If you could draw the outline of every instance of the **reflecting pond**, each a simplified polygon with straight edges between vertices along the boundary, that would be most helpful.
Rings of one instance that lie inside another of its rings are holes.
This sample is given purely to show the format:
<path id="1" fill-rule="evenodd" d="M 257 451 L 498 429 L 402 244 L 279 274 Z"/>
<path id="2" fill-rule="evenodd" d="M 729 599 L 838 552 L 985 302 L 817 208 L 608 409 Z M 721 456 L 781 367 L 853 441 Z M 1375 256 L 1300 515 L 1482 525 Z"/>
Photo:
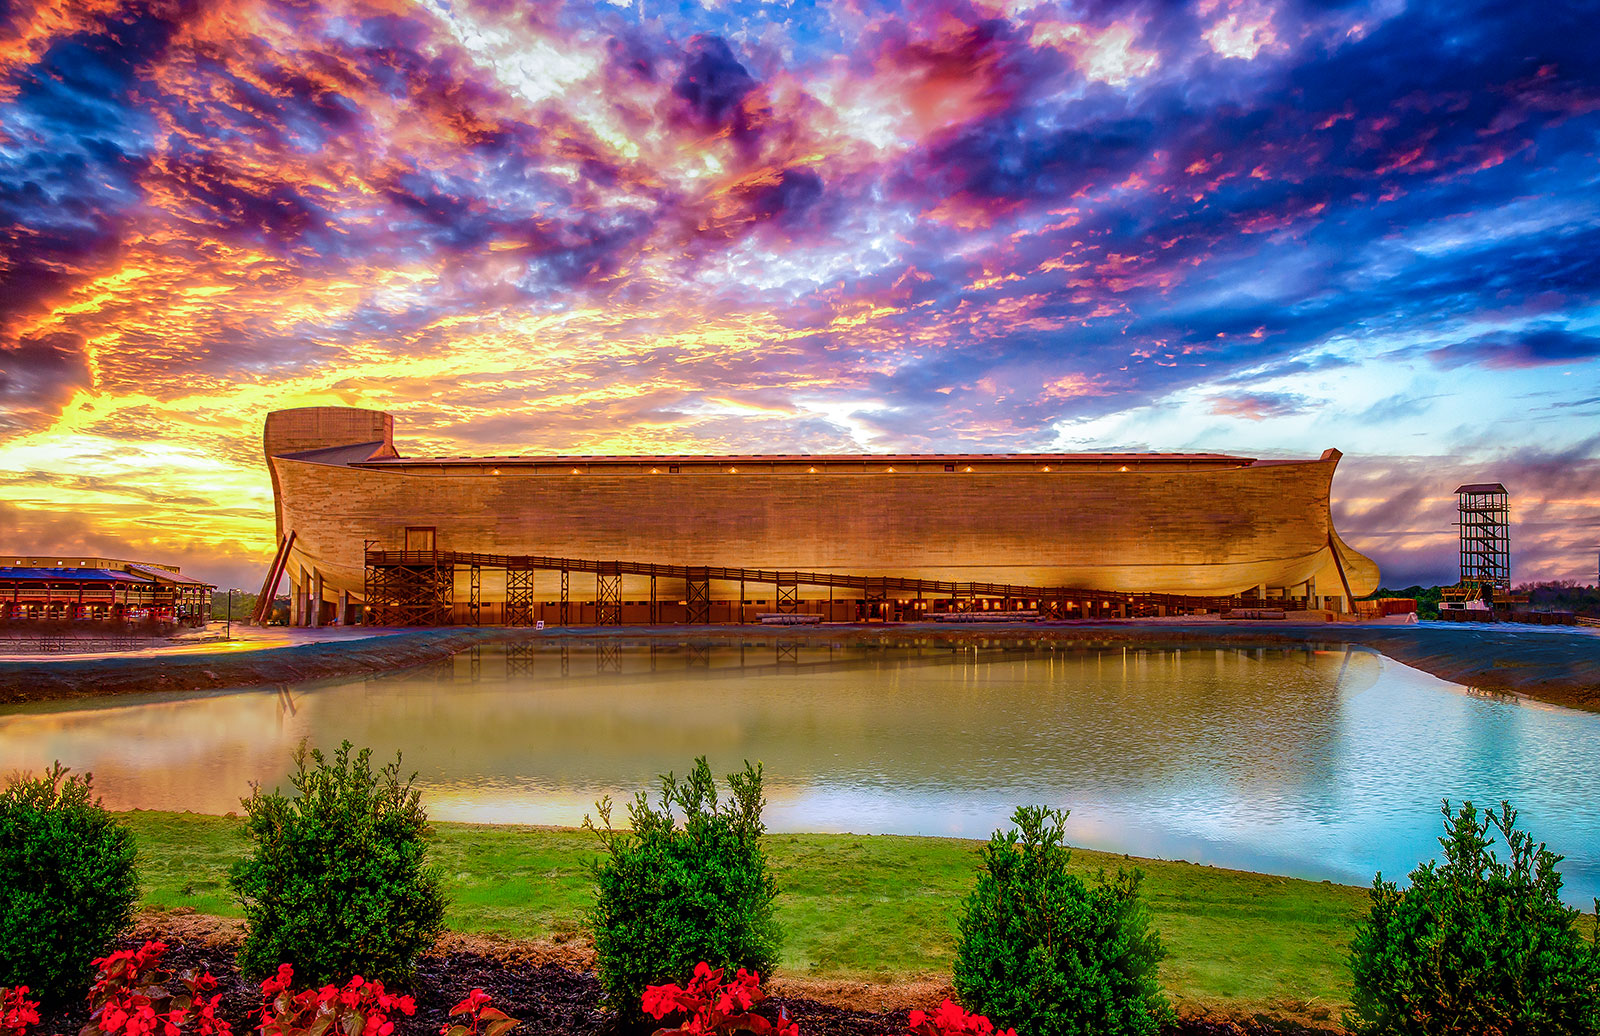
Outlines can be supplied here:
<path id="1" fill-rule="evenodd" d="M 234 811 L 251 782 L 280 783 L 299 739 L 330 747 L 343 738 L 405 757 L 437 819 L 576 825 L 603 794 L 620 800 L 705 753 L 720 776 L 748 759 L 765 764 L 771 829 L 986 836 L 1020 803 L 1045 802 L 1071 808 L 1070 835 L 1076 844 L 1140 855 L 1367 884 L 1376 868 L 1398 877 L 1438 849 L 1439 800 L 1512 801 L 1534 833 L 1564 855 L 1568 900 L 1588 908 L 1600 885 L 1600 769 L 1594 765 L 1600 716 L 1480 696 L 1362 649 L 1082 648 L 996 641 L 980 646 L 876 646 L 770 641 L 661 643 L 555 638 L 465 652 L 442 664 L 362 679 L 199 695 L 146 695 L 12 708 L 0 714 L 0 771 L 57 760 L 93 774 L 111 807 Z"/>

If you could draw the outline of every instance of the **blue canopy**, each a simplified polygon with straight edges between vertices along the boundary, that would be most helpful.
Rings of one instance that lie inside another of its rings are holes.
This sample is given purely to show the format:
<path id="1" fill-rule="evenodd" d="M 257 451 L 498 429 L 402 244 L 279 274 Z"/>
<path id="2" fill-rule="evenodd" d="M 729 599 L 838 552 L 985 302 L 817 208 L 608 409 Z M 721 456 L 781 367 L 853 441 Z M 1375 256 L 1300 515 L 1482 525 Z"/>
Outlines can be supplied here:
<path id="1" fill-rule="evenodd" d="M 0 583 L 15 582 L 84 582 L 105 583 L 110 582 L 155 583 L 154 579 L 124 571 L 104 569 L 72 568 L 0 568 Z"/>

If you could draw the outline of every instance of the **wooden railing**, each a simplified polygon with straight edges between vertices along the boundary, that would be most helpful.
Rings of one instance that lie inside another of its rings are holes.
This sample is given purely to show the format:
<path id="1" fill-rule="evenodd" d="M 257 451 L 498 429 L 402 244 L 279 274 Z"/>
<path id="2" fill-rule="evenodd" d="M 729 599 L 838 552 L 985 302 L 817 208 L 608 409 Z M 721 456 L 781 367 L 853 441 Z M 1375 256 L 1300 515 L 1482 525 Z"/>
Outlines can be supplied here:
<path id="1" fill-rule="evenodd" d="M 610 575 L 622 574 L 697 581 L 716 580 L 787 586 L 805 585 L 857 590 L 881 596 L 902 595 L 944 599 L 981 598 L 1023 600 L 1116 602 L 1212 611 L 1242 606 L 1239 598 L 1109 591 L 1059 586 L 1022 585 L 984 582 L 960 582 L 889 576 L 864 576 L 824 572 L 659 564 L 620 560 L 580 559 L 533 555 L 504 555 L 451 551 L 367 551 L 364 558 L 367 568 L 481 567 L 494 569 L 587 572 Z M 1305 600 L 1270 598 L 1250 599 L 1243 606 L 1303 610 L 1307 606 Z"/>

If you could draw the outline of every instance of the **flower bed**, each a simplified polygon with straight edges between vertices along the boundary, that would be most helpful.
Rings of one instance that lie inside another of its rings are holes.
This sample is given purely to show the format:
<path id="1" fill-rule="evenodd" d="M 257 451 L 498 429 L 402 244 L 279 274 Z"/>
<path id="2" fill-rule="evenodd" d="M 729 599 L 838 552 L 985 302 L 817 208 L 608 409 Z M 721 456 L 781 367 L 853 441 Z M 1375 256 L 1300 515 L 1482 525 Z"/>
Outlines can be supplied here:
<path id="1" fill-rule="evenodd" d="M 596 1036 L 613 1033 L 609 1018 L 600 1006 L 600 988 L 594 974 L 553 964 L 530 965 L 513 951 L 503 958 L 461 951 L 424 955 L 409 993 L 415 1000 L 415 1015 L 398 1019 L 394 1036 L 435 1036 L 441 1027 L 458 1021 L 448 1013 L 477 987 L 492 995 L 494 1005 L 522 1023 L 509 1036 Z M 248 1013 L 260 1009 L 262 998 L 260 984 L 241 980 L 232 961 L 233 949 L 170 937 L 163 966 L 175 972 L 208 970 L 217 982 L 206 996 L 221 995 L 216 1014 L 231 1024 L 235 1034 L 252 1034 L 255 1022 Z M 905 1036 L 910 1022 L 908 1010 L 880 1012 L 858 1011 L 806 999 L 774 995 L 760 1006 L 773 1018 L 780 1007 L 805 1036 Z M 1259 1021 L 1242 1023 L 1185 1020 L 1166 1031 L 1174 1036 L 1262 1036 L 1269 1033 L 1295 1033 L 1301 1036 L 1332 1036 L 1337 1030 L 1273 1026 Z M 40 1024 L 30 1027 L 33 1034 L 76 1034 L 89 1020 L 87 1000 L 60 1011 L 42 1012 Z M 118 949 L 139 949 L 142 939 L 119 942 Z M 934 1015 L 937 1004 L 929 1003 L 925 1012 Z"/>

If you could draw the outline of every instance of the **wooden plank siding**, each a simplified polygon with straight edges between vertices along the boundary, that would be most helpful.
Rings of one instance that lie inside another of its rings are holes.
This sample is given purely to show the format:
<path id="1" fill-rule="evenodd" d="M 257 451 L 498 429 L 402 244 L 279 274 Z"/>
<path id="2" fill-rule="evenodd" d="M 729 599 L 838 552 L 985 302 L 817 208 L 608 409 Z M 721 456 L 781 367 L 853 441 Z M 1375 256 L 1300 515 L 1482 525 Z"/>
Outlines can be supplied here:
<path id="1" fill-rule="evenodd" d="M 1339 541 L 1330 521 L 1329 488 L 1340 455 L 1332 449 L 1316 460 L 1261 463 L 1242 458 L 1170 455 L 985 457 L 971 454 L 950 473 L 940 457 L 918 457 L 891 473 L 884 458 L 753 458 L 742 471 L 718 458 L 650 458 L 659 473 L 631 458 L 594 458 L 576 474 L 546 458 L 369 461 L 395 457 L 388 414 L 318 408 L 270 414 L 264 440 L 275 487 L 280 532 L 297 532 L 290 578 L 320 571 L 326 595 L 363 589 L 363 548 L 401 549 L 407 527 L 433 527 L 438 550 L 624 560 L 660 564 L 816 571 L 1137 592 L 1226 595 L 1258 586 L 1293 587 L 1312 582 L 1318 595 L 1342 595 L 1330 548 L 1338 549 L 1353 592 L 1361 596 L 1377 586 L 1377 566 Z M 624 577 L 623 600 L 648 596 L 648 578 Z M 504 578 L 484 572 L 484 601 L 503 600 Z M 712 592 L 721 601 L 738 597 L 737 586 L 716 585 Z M 657 595 L 675 600 L 684 590 L 663 581 Z M 354 445 L 351 436 L 371 450 L 306 453 Z M 827 599 L 828 591 L 802 587 L 802 597 Z M 588 599 L 592 588 L 577 584 L 573 599 Z M 772 597 L 769 586 L 746 597 Z"/>

